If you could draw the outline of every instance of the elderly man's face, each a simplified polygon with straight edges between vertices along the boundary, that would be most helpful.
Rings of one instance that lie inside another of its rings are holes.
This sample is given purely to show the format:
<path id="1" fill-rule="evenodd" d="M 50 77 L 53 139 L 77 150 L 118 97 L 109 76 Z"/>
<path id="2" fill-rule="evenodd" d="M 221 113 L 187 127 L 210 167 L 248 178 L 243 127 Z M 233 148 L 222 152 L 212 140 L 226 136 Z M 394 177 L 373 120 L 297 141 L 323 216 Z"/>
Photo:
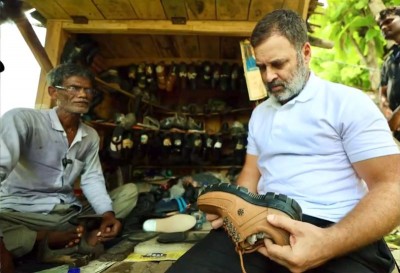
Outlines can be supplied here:
<path id="1" fill-rule="evenodd" d="M 93 99 L 94 93 L 89 91 L 93 90 L 92 85 L 89 79 L 83 77 L 77 76 L 73 76 L 64 80 L 62 86 L 58 86 L 54 87 L 57 91 L 55 93 L 57 105 L 62 109 L 70 113 L 83 114 L 88 112 L 90 104 Z"/>

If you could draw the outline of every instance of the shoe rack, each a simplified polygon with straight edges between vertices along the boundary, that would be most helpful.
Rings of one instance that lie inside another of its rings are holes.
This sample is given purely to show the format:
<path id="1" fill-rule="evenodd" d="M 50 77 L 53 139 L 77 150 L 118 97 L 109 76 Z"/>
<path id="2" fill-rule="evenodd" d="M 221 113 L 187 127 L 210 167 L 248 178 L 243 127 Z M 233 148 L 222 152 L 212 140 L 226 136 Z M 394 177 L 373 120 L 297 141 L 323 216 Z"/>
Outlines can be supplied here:
<path id="1" fill-rule="evenodd" d="M 248 99 L 247 90 L 241 90 L 232 88 L 208 87 L 201 84 L 195 88 L 191 88 L 191 82 L 186 78 L 184 84 L 177 82 L 173 89 L 169 91 L 154 89 L 155 99 L 143 99 L 143 94 L 137 95 L 134 90 L 139 84 L 135 84 L 131 91 L 125 90 L 118 85 L 96 78 L 98 88 L 107 96 L 118 98 L 117 101 L 126 103 L 124 107 L 118 106 L 115 110 L 121 112 L 129 112 L 128 104 L 133 104 L 140 97 L 141 108 L 136 110 L 136 123 L 115 134 L 118 124 L 115 120 L 115 113 L 107 120 L 88 119 L 87 122 L 98 131 L 102 141 L 101 146 L 106 159 L 111 159 L 114 164 L 131 164 L 137 169 L 149 169 L 164 168 L 173 169 L 175 173 L 184 172 L 191 170 L 203 171 L 213 169 L 221 169 L 240 168 L 244 159 L 247 133 L 245 126 L 252 109 L 252 103 Z M 119 139 L 113 146 L 114 151 L 110 153 L 110 144 L 114 136 Z M 153 119 L 153 124 L 146 123 L 146 118 Z M 232 83 L 229 75 L 228 85 Z M 151 113 L 151 117 L 145 115 L 149 112 Z M 145 87 L 140 91 L 146 91 Z M 191 121 L 193 125 L 187 125 Z"/>

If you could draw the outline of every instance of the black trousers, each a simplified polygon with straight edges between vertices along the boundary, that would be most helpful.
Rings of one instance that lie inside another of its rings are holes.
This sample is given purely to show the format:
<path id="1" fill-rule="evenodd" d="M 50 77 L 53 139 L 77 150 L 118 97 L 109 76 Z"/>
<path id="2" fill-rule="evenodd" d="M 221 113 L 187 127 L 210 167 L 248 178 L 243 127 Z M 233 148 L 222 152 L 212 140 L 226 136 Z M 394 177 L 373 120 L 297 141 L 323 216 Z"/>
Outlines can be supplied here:
<path id="1" fill-rule="evenodd" d="M 170 267 L 165 273 L 242 273 L 239 257 L 238 253 L 234 250 L 234 244 L 222 228 L 217 230 L 213 230 L 202 240 L 195 245 Z M 383 239 L 364 247 L 345 256 L 336 258 L 317 268 L 307 271 L 311 273 L 389 273 L 393 271 L 395 263 L 389 249 Z M 257 252 L 243 255 L 245 270 L 249 273 L 291 273 L 288 269 L 270 260 Z M 332 224 L 331 222 L 304 215 L 302 220 L 321 227 L 326 227 Z"/>

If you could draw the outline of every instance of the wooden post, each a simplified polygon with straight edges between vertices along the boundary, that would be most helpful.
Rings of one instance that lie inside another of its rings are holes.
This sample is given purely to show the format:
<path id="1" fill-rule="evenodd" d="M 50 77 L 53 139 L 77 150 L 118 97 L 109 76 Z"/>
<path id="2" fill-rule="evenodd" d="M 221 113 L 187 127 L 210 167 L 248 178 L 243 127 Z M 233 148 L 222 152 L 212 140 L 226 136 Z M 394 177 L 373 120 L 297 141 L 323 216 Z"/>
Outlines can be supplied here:
<path id="1" fill-rule="evenodd" d="M 58 20 L 47 20 L 47 27 L 45 43 L 45 50 L 50 61 L 53 67 L 60 63 L 59 62 L 62 51 L 65 44 L 68 38 L 67 34 L 62 28 L 62 21 Z M 51 108 L 54 104 L 48 94 L 47 89 L 48 87 L 46 79 L 46 75 L 48 71 L 42 67 L 42 70 L 40 76 L 37 94 L 35 104 L 35 108 L 40 109 L 46 109 Z"/>

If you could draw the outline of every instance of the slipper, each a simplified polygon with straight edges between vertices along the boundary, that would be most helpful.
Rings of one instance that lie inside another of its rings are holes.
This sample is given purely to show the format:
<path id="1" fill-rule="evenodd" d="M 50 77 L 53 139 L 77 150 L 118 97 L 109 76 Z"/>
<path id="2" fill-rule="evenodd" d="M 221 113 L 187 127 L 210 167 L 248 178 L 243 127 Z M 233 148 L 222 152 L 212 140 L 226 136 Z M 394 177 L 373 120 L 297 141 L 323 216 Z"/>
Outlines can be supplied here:
<path id="1" fill-rule="evenodd" d="M 109 153 L 112 158 L 119 159 L 121 158 L 122 143 L 123 137 L 124 128 L 120 126 L 117 126 L 114 130 L 112 136 L 109 148 Z"/>
<path id="2" fill-rule="evenodd" d="M 180 232 L 187 231 L 193 228 L 196 224 L 196 219 L 194 216 L 185 214 L 177 214 L 166 218 L 156 219 L 150 219 L 146 220 L 143 224 L 143 231 L 152 231 L 169 233 L 176 232 Z"/>
<path id="3" fill-rule="evenodd" d="M 56 263 L 71 264 L 75 262 L 75 258 L 72 256 L 78 252 L 78 245 L 76 245 L 72 247 L 56 249 L 51 249 L 48 245 L 48 239 L 47 237 L 39 243 L 37 251 L 38 259 L 40 262 L 45 263 Z"/>

